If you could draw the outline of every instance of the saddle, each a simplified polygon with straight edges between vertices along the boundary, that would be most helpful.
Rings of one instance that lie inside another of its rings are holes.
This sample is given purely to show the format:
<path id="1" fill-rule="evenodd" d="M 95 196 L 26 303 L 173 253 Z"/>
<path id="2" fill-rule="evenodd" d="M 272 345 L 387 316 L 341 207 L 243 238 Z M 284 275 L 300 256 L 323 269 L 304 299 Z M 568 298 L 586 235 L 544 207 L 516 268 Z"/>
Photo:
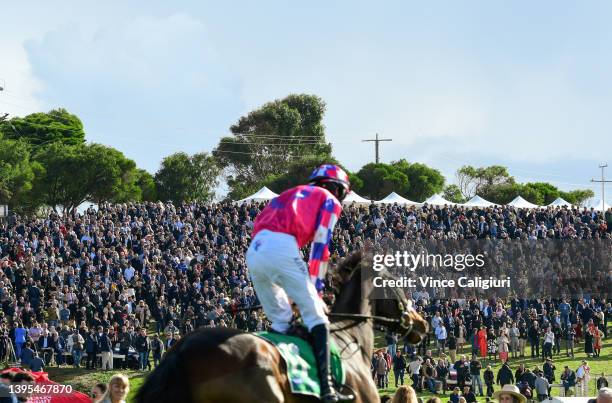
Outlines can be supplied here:
<path id="1" fill-rule="evenodd" d="M 297 325 L 293 325 L 288 334 L 284 334 L 272 331 L 268 332 L 257 332 L 253 334 L 270 343 L 276 347 L 285 362 L 289 381 L 292 393 L 302 395 L 314 396 L 320 399 L 320 383 L 317 372 L 316 361 L 311 344 L 311 338 L 310 334 L 305 327 Z M 331 342 L 330 351 L 332 376 L 337 387 L 341 389 L 345 381 L 345 374 L 339 353 L 335 345 Z"/>

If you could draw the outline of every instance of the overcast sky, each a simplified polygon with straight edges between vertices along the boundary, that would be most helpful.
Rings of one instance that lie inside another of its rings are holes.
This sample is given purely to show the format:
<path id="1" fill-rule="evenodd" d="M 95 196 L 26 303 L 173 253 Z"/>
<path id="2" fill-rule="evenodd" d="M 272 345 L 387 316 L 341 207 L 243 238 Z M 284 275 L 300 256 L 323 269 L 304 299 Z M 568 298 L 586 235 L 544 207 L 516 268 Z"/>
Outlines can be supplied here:
<path id="1" fill-rule="evenodd" d="M 88 140 L 114 146 L 152 173 L 156 171 L 163 156 L 179 150 L 190 152 L 210 151 L 240 116 L 268 101 L 301 92 L 319 95 L 327 102 L 326 131 L 336 156 L 353 171 L 374 158 L 373 144 L 360 141 L 377 133 L 394 141 L 380 145 L 384 163 L 401 158 L 426 163 L 441 170 L 451 182 L 460 165 L 503 164 L 521 181 L 549 181 L 563 189 L 592 188 L 599 198 L 600 188 L 589 181 L 600 176 L 599 163 L 608 160 L 612 180 L 612 42 L 612 3 L 605 1 L 451 1 L 419 2 L 323 1 L 299 2 L 99 1 L 57 1 L 4 2 L 0 27 L 0 86 L 0 110 L 16 116 L 63 106 L 83 119 Z"/>

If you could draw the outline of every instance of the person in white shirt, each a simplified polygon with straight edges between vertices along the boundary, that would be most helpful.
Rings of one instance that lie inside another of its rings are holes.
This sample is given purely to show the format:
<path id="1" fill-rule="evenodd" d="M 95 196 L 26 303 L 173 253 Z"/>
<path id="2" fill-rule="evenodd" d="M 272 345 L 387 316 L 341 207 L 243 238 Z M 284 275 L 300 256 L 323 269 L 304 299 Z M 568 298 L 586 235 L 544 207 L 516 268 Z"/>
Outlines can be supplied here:
<path id="1" fill-rule="evenodd" d="M 438 348 L 437 351 L 438 355 L 445 352 L 445 345 L 447 337 L 447 331 L 442 321 L 440 321 L 435 329 L 435 333 L 438 344 Z"/>
<path id="2" fill-rule="evenodd" d="M 590 378 L 590 368 L 586 361 L 582 361 L 582 365 L 577 369 L 576 374 L 576 381 L 580 395 L 581 396 L 588 396 L 588 385 Z"/>
<path id="3" fill-rule="evenodd" d="M 130 282 L 133 277 L 134 277 L 135 273 L 135 270 L 131 265 L 124 270 L 124 277 L 127 282 Z"/>
<path id="4" fill-rule="evenodd" d="M 543 357 L 542 357 L 545 361 L 546 357 L 549 357 L 552 359 L 552 353 L 554 344 L 555 336 L 553 332 L 552 331 L 551 327 L 548 327 L 546 332 L 544 336 L 543 353 Z"/>

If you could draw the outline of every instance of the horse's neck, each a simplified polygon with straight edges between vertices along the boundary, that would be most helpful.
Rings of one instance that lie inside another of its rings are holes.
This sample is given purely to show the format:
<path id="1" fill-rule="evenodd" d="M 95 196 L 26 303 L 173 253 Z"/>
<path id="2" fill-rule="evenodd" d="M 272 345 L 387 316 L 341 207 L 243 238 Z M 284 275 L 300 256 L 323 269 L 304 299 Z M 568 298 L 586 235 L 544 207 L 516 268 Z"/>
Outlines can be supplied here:
<path id="1" fill-rule="evenodd" d="M 358 269 L 347 283 L 342 288 L 332 308 L 332 313 L 367 315 L 372 315 L 372 308 L 370 300 L 366 297 L 362 297 L 362 292 L 368 292 L 363 287 L 361 280 L 361 274 Z M 363 353 L 364 360 L 369 364 L 373 352 L 374 344 L 374 334 L 373 325 L 371 320 L 359 321 L 341 319 L 333 323 L 332 328 L 339 330 L 333 333 L 336 338 L 345 342 L 349 340 L 344 340 L 347 335 L 350 339 L 350 341 L 356 343 L 360 348 Z"/>

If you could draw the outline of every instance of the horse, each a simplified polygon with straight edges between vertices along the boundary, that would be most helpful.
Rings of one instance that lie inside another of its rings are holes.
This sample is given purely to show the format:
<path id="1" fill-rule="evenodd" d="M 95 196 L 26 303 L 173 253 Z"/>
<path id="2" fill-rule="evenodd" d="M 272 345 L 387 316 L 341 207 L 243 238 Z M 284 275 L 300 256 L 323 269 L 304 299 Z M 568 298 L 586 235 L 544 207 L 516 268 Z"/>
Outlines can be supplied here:
<path id="1" fill-rule="evenodd" d="M 151 372 L 138 392 L 136 398 L 137 403 L 207 403 L 230 402 L 253 403 L 314 403 L 320 400 L 315 397 L 295 394 L 291 392 L 285 364 L 276 347 L 256 335 L 231 328 L 205 328 L 194 331 L 180 340 L 166 353 L 159 366 Z M 329 313 L 331 338 L 338 348 L 345 370 L 345 386 L 351 389 L 357 403 L 380 402 L 377 388 L 372 378 L 370 369 L 374 345 L 374 325 L 380 325 L 407 336 L 408 342 L 416 344 L 428 333 L 428 323 L 412 308 L 401 291 L 389 290 L 384 299 L 371 299 L 367 297 L 373 289 L 370 270 L 362 270 L 362 254 L 358 251 L 340 263 L 332 274 L 335 300 Z"/>

